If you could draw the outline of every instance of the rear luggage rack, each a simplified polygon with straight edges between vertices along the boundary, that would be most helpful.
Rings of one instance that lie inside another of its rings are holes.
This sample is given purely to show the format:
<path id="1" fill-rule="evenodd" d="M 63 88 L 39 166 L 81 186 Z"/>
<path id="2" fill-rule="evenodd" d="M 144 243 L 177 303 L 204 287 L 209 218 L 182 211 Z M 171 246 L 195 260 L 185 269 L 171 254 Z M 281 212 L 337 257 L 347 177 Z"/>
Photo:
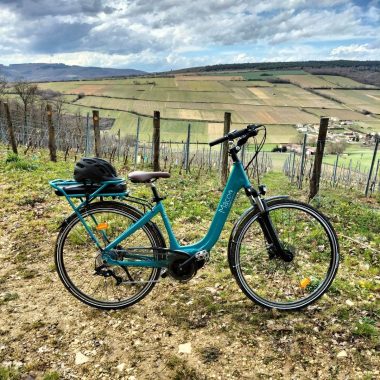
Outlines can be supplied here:
<path id="1" fill-rule="evenodd" d="M 50 186 L 54 188 L 56 196 L 64 196 L 70 205 L 76 213 L 95 199 L 99 197 L 102 200 L 107 197 L 111 197 L 113 199 L 126 200 L 135 204 L 146 213 L 146 209 L 152 209 L 153 205 L 148 201 L 144 199 L 132 196 L 131 197 L 130 193 L 127 189 L 125 179 L 118 179 L 96 183 L 88 183 L 78 182 L 74 180 L 66 180 L 58 179 L 49 181 Z M 79 205 L 75 205 L 75 200 L 80 200 Z"/>
<path id="2" fill-rule="evenodd" d="M 74 180 L 67 180 L 57 179 L 48 182 L 55 190 L 56 195 L 60 196 L 64 196 L 67 198 L 85 198 L 88 202 L 97 197 L 112 197 L 125 198 L 128 194 L 126 187 L 125 180 L 121 179 L 106 181 L 97 184 L 91 183 L 86 183 L 78 182 Z"/>

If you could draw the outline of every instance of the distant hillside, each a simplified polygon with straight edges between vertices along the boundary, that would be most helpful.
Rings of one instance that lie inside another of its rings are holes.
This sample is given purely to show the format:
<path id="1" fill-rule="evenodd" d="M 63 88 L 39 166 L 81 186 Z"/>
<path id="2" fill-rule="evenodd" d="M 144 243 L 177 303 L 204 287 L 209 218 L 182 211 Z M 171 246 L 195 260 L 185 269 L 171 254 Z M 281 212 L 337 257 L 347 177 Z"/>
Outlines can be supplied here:
<path id="1" fill-rule="evenodd" d="M 9 81 L 17 80 L 21 78 L 30 81 L 51 81 L 74 80 L 98 78 L 141 75 L 146 74 L 146 72 L 132 69 L 119 69 L 107 68 L 93 67 L 71 66 L 59 63 L 48 64 L 44 63 L 27 63 L 25 64 L 12 64 L 8 66 L 2 65 L 0 63 L 0 76 L 4 76 Z"/>
<path id="2" fill-rule="evenodd" d="M 353 79 L 362 83 L 371 84 L 376 86 L 380 86 L 380 61 L 361 61 L 338 60 L 334 61 L 310 61 L 288 62 L 271 62 L 251 63 L 229 64 L 223 64 L 199 67 L 188 68 L 170 72 L 172 73 L 204 73 L 224 71 L 265 70 L 302 70 L 319 75 L 341 75 Z"/>

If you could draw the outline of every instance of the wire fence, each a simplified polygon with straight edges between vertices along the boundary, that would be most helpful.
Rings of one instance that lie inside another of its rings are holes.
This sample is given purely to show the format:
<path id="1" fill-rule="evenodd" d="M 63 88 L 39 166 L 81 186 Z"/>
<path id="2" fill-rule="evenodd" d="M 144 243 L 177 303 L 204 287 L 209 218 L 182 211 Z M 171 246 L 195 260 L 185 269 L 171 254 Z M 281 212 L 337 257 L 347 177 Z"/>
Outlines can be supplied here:
<path id="1" fill-rule="evenodd" d="M 17 145 L 25 151 L 49 147 L 49 119 L 46 110 L 46 103 L 42 102 L 29 107 L 26 114 L 21 104 L 15 101 L 8 103 L 9 117 L 5 111 L 5 105 L 0 101 L 0 141 L 4 144 L 9 144 L 10 138 L 9 125 L 11 124 Z M 191 125 L 189 122 L 186 141 L 174 141 L 166 139 L 160 142 L 159 146 L 160 168 L 170 171 L 176 168 L 181 172 L 197 172 L 199 177 L 204 172 L 215 170 L 222 171 L 222 144 L 211 148 L 208 144 L 192 140 Z M 154 141 L 145 141 L 140 138 L 139 119 L 136 126 L 127 126 L 129 130 L 136 130 L 133 134 L 121 136 L 119 130 L 116 134 L 109 131 L 114 121 L 106 118 L 100 118 L 101 141 L 100 146 L 100 156 L 111 161 L 118 161 L 129 167 L 150 168 L 154 159 Z M 89 114 L 83 115 L 79 113 L 72 115 L 64 114 L 56 103 L 50 117 L 55 130 L 56 149 L 64 152 L 65 160 L 72 156 L 76 159 L 82 156 L 91 156 L 95 154 L 94 133 L 94 119 Z M 361 163 L 350 160 L 348 164 L 343 163 L 338 154 L 334 164 L 323 162 L 321 173 L 321 183 L 327 186 L 361 189 L 365 190 L 366 195 L 380 192 L 380 159 L 376 159 L 379 140 L 375 144 L 373 159 L 370 169 L 363 167 Z M 301 149 L 301 153 L 284 153 L 260 152 L 248 170 L 249 175 L 259 181 L 261 176 L 276 167 L 280 158 L 283 172 L 290 180 L 300 188 L 304 187 L 310 181 L 315 157 L 307 154 L 307 137 L 306 134 Z M 243 163 L 248 163 L 255 154 L 255 145 L 245 145 L 239 154 Z"/>
<path id="2" fill-rule="evenodd" d="M 17 102 L 13 101 L 8 104 L 10 115 L 10 121 L 7 116 L 4 105 L 0 101 L 0 141 L 7 145 L 10 140 L 8 124 L 11 122 L 17 146 L 25 151 L 49 147 L 49 130 L 46 103 L 29 107 L 26 117 L 22 106 Z M 167 140 L 161 141 L 159 146 L 160 154 L 160 167 L 165 170 L 171 170 L 176 168 L 181 172 L 197 172 L 199 177 L 204 172 L 215 170 L 221 171 L 221 158 L 222 152 L 221 145 L 212 148 L 206 143 L 192 141 L 190 122 L 186 141 L 175 141 Z M 109 160 L 121 162 L 126 166 L 143 168 L 151 167 L 154 157 L 154 146 L 153 141 L 145 141 L 140 139 L 139 120 L 136 126 L 126 126 L 130 130 L 136 130 L 135 134 L 121 135 L 119 130 L 116 134 L 109 131 L 112 121 L 106 118 L 100 118 L 101 139 L 99 156 Z M 54 108 L 51 116 L 55 131 L 56 149 L 64 152 L 65 160 L 72 156 L 76 159 L 81 156 L 95 156 L 94 131 L 94 119 L 88 114 L 84 115 L 80 114 L 70 115 L 59 112 Z M 258 177 L 272 169 L 272 161 L 269 153 L 259 153 L 249 169 L 250 175 Z M 254 154 L 254 145 L 244 147 L 240 154 L 242 161 L 246 163 L 250 161 Z"/>
<path id="3" fill-rule="evenodd" d="M 325 162 L 322 163 L 320 183 L 325 186 L 332 188 L 340 187 L 340 188 L 361 190 L 368 195 L 380 192 L 380 159 L 377 159 L 378 142 L 374 147 L 372 163 L 370 167 L 366 167 L 359 161 L 349 160 L 348 163 L 342 162 L 342 154 L 336 154 L 335 159 L 333 164 Z M 301 189 L 309 184 L 312 174 L 314 162 L 314 156 L 301 153 L 292 152 L 287 157 L 283 165 L 283 172 L 289 178 L 290 182 L 296 185 Z"/>

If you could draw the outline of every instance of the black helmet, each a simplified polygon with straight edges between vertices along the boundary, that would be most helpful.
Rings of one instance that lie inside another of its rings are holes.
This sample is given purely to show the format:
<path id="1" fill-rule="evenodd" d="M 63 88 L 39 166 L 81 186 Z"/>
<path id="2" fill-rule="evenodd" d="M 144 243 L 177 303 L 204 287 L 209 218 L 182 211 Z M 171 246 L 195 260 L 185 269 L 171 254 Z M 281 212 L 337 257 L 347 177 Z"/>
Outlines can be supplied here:
<path id="1" fill-rule="evenodd" d="M 118 179 L 115 168 L 107 161 L 99 158 L 83 158 L 76 163 L 74 171 L 74 179 L 78 182 L 91 182 L 95 183 L 112 180 Z"/>

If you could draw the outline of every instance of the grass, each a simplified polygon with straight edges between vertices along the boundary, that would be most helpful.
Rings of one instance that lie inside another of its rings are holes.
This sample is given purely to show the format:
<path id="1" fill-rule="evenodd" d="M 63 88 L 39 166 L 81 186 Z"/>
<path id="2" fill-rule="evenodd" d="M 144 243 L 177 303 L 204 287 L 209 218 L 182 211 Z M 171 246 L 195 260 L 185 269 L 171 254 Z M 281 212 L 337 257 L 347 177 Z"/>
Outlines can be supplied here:
<path id="1" fill-rule="evenodd" d="M 75 159 L 63 160 L 63 154 L 59 152 L 58 163 L 49 163 L 46 151 L 35 151 L 26 155 L 20 154 L 18 159 L 36 164 L 35 170 L 17 170 L 9 167 L 7 150 L 3 145 L 0 149 L 1 202 L 0 217 L 2 224 L 0 239 L 1 255 L 7 265 L 0 268 L 2 318 L 12 321 L 12 329 L 0 326 L 1 345 L 8 347 L 0 352 L 0 361 L 24 362 L 18 370 L 1 366 L 0 373 L 5 378 L 12 376 L 26 377 L 30 374 L 38 378 L 49 376 L 53 379 L 61 375 L 52 373 L 57 362 L 65 365 L 61 378 L 100 378 L 104 368 L 116 378 L 115 368 L 122 362 L 126 363 L 128 372 L 119 377 L 153 378 L 158 371 L 167 379 L 211 379 L 221 367 L 224 377 L 233 379 L 266 377 L 305 377 L 305 367 L 310 376 L 322 378 L 363 378 L 378 371 L 376 352 L 379 342 L 378 320 L 380 313 L 377 297 L 379 288 L 380 214 L 380 198 L 365 199 L 354 189 L 347 191 L 322 187 L 316 206 L 328 216 L 337 231 L 342 255 L 339 272 L 329 292 L 313 306 L 296 313 L 280 313 L 263 309 L 251 303 L 239 290 L 230 272 L 226 258 L 227 245 L 232 227 L 241 214 L 250 204 L 243 193 L 239 195 L 218 243 L 211 252 L 211 262 L 199 271 L 193 280 L 182 284 L 163 279 L 146 299 L 129 309 L 115 312 L 104 312 L 90 309 L 69 295 L 52 269 L 54 264 L 52 253 L 59 225 L 70 210 L 65 201 L 55 196 L 46 181 L 56 178 L 71 178 Z M 173 169 L 171 178 L 158 181 L 157 188 L 166 197 L 165 205 L 177 236 L 183 242 L 197 241 L 206 232 L 220 196 L 218 173 L 202 172 L 198 180 L 196 171 L 186 176 Z M 307 194 L 291 185 L 281 173 L 270 173 L 260 180 L 269 188 L 268 195 L 289 194 L 296 199 L 306 200 Z M 92 363 L 75 367 L 73 361 L 78 350 L 91 357 Z M 128 184 L 134 195 L 150 198 L 149 190 L 145 186 Z M 191 341 L 192 355 L 178 354 L 178 345 Z M 123 177 L 132 169 L 116 162 L 118 171 Z M 344 349 L 348 358 L 340 359 L 335 356 Z M 48 351 L 42 355 L 37 352 L 42 347 Z"/>
<path id="2" fill-rule="evenodd" d="M 357 336 L 373 338 L 375 341 L 378 336 L 379 338 L 379 329 L 376 325 L 376 320 L 366 317 L 357 322 L 354 327 L 353 334 Z"/>
<path id="3" fill-rule="evenodd" d="M 0 366 L 0 380 L 17 380 L 21 379 L 21 375 L 18 369 L 17 369 L 13 367 L 6 367 Z"/>
<path id="4" fill-rule="evenodd" d="M 366 173 L 368 172 L 373 158 L 374 146 L 372 148 L 368 147 L 364 147 L 356 145 L 348 145 L 343 154 L 340 155 L 338 161 L 338 165 L 348 168 L 351 161 L 351 168 L 354 170 L 360 168 L 360 171 Z M 336 154 L 331 154 L 324 157 L 323 162 L 329 164 L 334 165 L 336 161 Z M 377 158 L 380 158 L 380 153 L 378 153 Z"/>

